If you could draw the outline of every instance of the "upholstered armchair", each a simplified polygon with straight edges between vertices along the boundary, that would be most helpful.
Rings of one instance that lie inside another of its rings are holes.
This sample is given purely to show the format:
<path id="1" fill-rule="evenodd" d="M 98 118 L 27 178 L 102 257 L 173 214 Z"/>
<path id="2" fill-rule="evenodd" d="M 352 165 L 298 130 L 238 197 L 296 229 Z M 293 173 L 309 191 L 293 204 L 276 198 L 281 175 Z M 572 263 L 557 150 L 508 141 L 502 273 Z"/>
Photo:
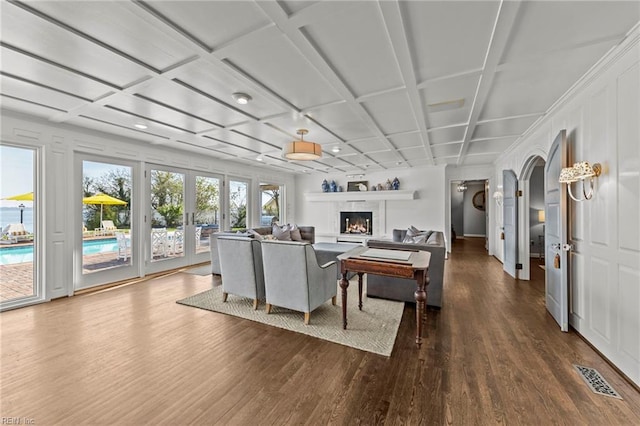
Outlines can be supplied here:
<path id="1" fill-rule="evenodd" d="M 244 237 L 220 236 L 217 241 L 222 279 L 223 301 L 226 302 L 229 294 L 253 299 L 253 308 L 257 309 L 259 301 L 265 299 L 265 287 L 261 247 L 259 241 Z"/>
<path id="2" fill-rule="evenodd" d="M 266 310 L 269 314 L 272 305 L 303 312 L 305 324 L 309 324 L 311 312 L 331 298 L 333 306 L 336 304 L 337 284 L 337 265 L 335 261 L 319 265 L 312 245 L 307 243 L 265 240 L 261 241 L 265 280 Z"/>

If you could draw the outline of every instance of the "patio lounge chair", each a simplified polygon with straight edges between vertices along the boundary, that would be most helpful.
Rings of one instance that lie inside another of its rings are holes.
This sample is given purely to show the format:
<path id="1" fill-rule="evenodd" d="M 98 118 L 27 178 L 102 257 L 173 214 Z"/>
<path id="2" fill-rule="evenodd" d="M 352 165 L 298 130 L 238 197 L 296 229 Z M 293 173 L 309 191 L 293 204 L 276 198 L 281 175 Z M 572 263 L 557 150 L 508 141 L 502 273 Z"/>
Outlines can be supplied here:
<path id="1" fill-rule="evenodd" d="M 102 222 L 102 226 L 103 227 L 99 228 L 102 235 L 114 235 L 117 230 L 117 228 L 114 224 L 112 220 L 105 220 L 103 221 Z"/>
<path id="2" fill-rule="evenodd" d="M 88 230 L 86 226 L 83 226 L 83 238 L 86 237 L 93 237 L 94 235 L 94 231 L 90 230 Z"/>
<path id="3" fill-rule="evenodd" d="M 2 241 L 7 241 L 10 243 L 15 243 L 33 240 L 33 235 L 26 231 L 22 223 L 8 224 L 2 231 Z"/>

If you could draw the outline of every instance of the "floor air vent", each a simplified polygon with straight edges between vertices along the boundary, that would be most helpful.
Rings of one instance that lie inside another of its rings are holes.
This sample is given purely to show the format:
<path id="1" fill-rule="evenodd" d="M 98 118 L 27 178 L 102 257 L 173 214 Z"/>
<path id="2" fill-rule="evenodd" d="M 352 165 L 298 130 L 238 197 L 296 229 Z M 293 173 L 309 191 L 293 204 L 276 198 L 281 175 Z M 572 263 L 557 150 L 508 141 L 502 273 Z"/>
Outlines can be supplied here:
<path id="1" fill-rule="evenodd" d="M 606 396 L 615 398 L 622 399 L 620 396 L 608 383 L 595 369 L 574 364 L 574 367 L 578 372 L 582 378 L 591 389 L 595 393 Z"/>

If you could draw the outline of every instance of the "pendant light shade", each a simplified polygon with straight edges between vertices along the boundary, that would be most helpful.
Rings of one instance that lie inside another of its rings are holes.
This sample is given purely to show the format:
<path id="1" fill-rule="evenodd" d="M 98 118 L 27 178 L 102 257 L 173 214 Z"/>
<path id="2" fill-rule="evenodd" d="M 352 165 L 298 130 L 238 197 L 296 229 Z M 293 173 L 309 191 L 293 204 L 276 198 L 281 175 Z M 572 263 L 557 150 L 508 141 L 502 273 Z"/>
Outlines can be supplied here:
<path id="1" fill-rule="evenodd" d="M 304 135 L 308 133 L 308 129 L 299 129 L 296 133 L 300 135 L 300 140 L 287 143 L 283 148 L 283 157 L 284 157 L 290 160 L 296 160 L 303 161 L 316 160 L 322 157 L 322 149 L 320 144 L 313 142 L 303 140 Z"/>

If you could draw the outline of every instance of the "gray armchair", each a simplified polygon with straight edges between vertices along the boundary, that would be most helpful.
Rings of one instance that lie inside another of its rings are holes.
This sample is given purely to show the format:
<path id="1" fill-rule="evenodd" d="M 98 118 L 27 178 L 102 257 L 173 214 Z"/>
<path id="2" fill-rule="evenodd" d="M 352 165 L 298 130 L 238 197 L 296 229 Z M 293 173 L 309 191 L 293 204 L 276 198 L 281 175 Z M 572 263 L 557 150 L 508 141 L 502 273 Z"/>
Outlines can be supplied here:
<path id="1" fill-rule="evenodd" d="M 217 240 L 222 279 L 223 295 L 223 301 L 226 302 L 229 293 L 239 296 L 253 299 L 253 303 L 254 309 L 257 309 L 259 300 L 264 300 L 265 296 L 265 283 L 264 278 L 261 245 L 259 241 L 243 237 L 221 236 Z"/>
<path id="2" fill-rule="evenodd" d="M 305 313 L 304 323 L 309 325 L 310 313 L 331 298 L 333 306 L 336 304 L 337 286 L 337 263 L 333 261 L 320 266 L 317 261 L 315 252 L 311 244 L 295 242 L 273 241 L 261 241 L 265 279 L 266 310 L 269 314 L 272 305 L 278 306 Z"/>

